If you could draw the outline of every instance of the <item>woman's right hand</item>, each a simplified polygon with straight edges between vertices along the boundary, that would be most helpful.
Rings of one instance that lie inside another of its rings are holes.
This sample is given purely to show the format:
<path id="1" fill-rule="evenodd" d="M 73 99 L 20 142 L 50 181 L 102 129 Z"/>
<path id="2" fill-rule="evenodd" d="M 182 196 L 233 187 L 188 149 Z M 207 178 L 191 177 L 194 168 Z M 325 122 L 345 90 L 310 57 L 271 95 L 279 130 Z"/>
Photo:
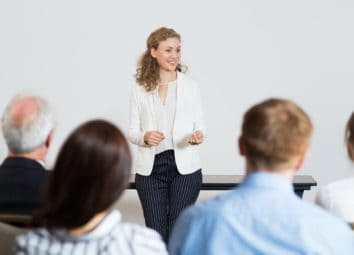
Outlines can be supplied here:
<path id="1" fill-rule="evenodd" d="M 144 134 L 144 141 L 146 145 L 155 146 L 156 146 L 165 138 L 163 133 L 159 131 L 149 131 Z"/>

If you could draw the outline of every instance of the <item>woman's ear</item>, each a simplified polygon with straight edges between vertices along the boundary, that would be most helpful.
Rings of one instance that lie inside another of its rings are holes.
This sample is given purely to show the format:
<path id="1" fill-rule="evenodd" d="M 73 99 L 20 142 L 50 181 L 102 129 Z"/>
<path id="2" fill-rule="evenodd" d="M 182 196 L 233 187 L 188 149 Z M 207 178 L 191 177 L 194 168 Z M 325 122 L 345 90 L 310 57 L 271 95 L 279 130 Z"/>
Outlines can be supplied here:
<path id="1" fill-rule="evenodd" d="M 155 48 L 151 48 L 150 51 L 150 55 L 154 58 L 156 58 L 156 49 Z"/>

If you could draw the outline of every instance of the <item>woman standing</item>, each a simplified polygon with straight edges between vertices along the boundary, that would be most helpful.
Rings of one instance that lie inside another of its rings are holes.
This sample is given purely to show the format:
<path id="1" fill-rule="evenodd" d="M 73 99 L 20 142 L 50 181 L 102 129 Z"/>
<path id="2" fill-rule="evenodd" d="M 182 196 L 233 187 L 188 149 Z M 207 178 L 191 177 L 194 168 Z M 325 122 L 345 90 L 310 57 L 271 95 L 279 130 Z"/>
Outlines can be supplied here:
<path id="1" fill-rule="evenodd" d="M 199 89 L 198 85 L 184 74 L 180 63 L 181 51 L 181 44 L 180 35 L 172 29 L 162 27 L 151 33 L 147 40 L 147 49 L 141 58 L 137 69 L 136 80 L 138 85 L 133 88 L 132 94 L 129 136 L 130 141 L 138 146 L 138 152 L 134 167 L 137 174 L 135 180 L 138 193 L 143 209 L 146 225 L 158 231 L 167 243 L 170 231 L 179 213 L 186 207 L 194 203 L 198 196 L 202 180 L 201 167 L 198 152 L 198 145 L 203 143 L 205 132 Z"/>

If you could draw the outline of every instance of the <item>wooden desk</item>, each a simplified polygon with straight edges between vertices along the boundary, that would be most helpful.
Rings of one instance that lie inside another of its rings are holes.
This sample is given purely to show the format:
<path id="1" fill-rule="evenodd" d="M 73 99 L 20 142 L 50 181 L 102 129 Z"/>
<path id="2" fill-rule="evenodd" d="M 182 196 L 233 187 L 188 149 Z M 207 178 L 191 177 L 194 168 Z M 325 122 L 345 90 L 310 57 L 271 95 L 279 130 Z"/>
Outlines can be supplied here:
<path id="1" fill-rule="evenodd" d="M 201 190 L 228 190 L 238 186 L 244 177 L 244 175 L 203 175 L 203 181 L 202 185 Z M 294 189 L 297 195 L 302 198 L 304 190 L 310 190 L 312 186 L 316 186 L 317 184 L 313 177 L 308 175 L 296 175 L 293 183 Z M 134 181 L 134 175 L 132 175 L 130 179 L 130 183 L 128 189 L 137 189 Z"/>

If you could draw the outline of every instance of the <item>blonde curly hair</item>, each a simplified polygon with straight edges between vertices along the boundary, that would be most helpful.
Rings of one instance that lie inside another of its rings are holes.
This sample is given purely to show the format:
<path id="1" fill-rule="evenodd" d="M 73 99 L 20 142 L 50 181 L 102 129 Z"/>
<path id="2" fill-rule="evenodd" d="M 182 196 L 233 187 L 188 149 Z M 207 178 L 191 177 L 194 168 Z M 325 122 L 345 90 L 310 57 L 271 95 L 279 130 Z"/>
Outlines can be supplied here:
<path id="1" fill-rule="evenodd" d="M 182 40 L 179 34 L 171 28 L 161 27 L 154 31 L 150 34 L 147 40 L 147 48 L 141 57 L 138 63 L 138 66 L 136 70 L 136 76 L 135 74 L 136 81 L 139 85 L 143 86 L 147 92 L 154 90 L 157 86 L 158 82 L 160 78 L 159 65 L 156 60 L 156 59 L 152 57 L 150 52 L 152 48 L 157 49 L 161 41 L 165 41 L 169 38 L 177 38 L 178 40 Z M 178 63 L 175 71 L 184 72 L 187 70 L 186 66 L 182 66 L 181 63 Z"/>

